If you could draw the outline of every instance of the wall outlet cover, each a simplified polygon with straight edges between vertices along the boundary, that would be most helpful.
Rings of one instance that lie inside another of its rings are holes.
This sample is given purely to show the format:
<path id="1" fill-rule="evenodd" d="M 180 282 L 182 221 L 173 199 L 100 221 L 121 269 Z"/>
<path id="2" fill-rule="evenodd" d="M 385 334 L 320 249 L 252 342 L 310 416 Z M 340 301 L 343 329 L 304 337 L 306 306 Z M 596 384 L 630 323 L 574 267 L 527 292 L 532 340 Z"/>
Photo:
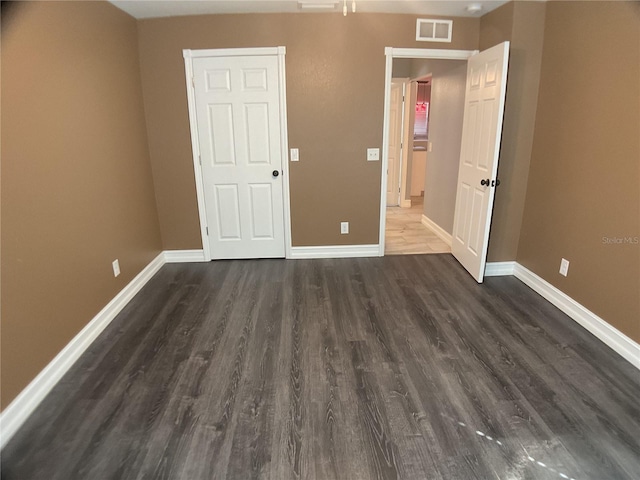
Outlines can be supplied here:
<path id="1" fill-rule="evenodd" d="M 348 234 L 349 232 L 349 222 L 341 222 L 341 234 Z"/>
<path id="2" fill-rule="evenodd" d="M 368 148 L 367 151 L 367 161 L 379 161 L 380 157 L 379 153 L 381 149 L 377 148 Z"/>

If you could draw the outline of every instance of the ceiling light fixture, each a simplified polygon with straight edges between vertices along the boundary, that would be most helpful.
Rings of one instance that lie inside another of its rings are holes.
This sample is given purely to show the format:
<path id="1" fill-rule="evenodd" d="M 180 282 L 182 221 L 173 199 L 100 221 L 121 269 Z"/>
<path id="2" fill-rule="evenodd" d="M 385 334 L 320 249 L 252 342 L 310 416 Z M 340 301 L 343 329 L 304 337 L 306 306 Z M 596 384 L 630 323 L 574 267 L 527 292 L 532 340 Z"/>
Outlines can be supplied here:
<path id="1" fill-rule="evenodd" d="M 471 4 L 466 7 L 466 11 L 473 14 L 481 12 L 483 8 L 482 4 L 478 3 L 474 3 L 472 4 Z"/>
<path id="2" fill-rule="evenodd" d="M 347 0 L 343 0 L 343 16 L 347 16 L 348 12 L 347 4 Z M 356 0 L 352 0 L 351 6 L 352 8 L 352 13 L 355 13 L 356 11 Z"/>
<path id="3" fill-rule="evenodd" d="M 335 9 L 336 5 L 338 4 L 339 0 L 298 0 L 298 3 L 301 9 L 310 10 L 331 10 Z"/>

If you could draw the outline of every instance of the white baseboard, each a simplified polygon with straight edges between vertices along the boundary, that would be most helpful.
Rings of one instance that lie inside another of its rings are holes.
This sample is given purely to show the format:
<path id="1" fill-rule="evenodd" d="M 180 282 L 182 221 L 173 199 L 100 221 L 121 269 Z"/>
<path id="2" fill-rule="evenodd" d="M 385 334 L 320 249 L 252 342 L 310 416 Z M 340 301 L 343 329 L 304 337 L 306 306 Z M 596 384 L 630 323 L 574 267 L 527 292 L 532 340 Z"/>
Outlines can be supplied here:
<path id="1" fill-rule="evenodd" d="M 412 203 L 410 199 L 406 200 L 407 199 L 403 199 L 402 201 L 401 199 L 400 206 L 402 208 L 410 208 L 412 207 Z"/>
<path id="2" fill-rule="evenodd" d="M 205 260 L 204 251 L 201 249 L 196 249 L 192 250 L 164 250 L 164 258 L 166 263 L 176 263 L 199 262 L 204 262 Z"/>
<path id="3" fill-rule="evenodd" d="M 429 218 L 423 214 L 421 218 L 421 223 L 425 226 L 430 229 L 441 239 L 451 248 L 452 242 L 452 236 L 441 227 Z"/>
<path id="4" fill-rule="evenodd" d="M 640 369 L 640 345 L 612 326 L 604 320 L 537 275 L 518 263 L 514 263 L 514 275 L 520 280 L 570 317 L 602 341 L 637 368 Z"/>
<path id="5" fill-rule="evenodd" d="M 486 263 L 484 277 L 498 276 L 507 276 L 514 275 L 516 262 L 512 261 L 505 262 L 490 262 Z"/>
<path id="6" fill-rule="evenodd" d="M 379 245 L 356 245 L 334 246 L 291 247 L 291 259 L 303 259 L 326 258 L 343 258 L 366 257 L 376 257 L 380 255 Z"/>
<path id="7" fill-rule="evenodd" d="M 164 255 L 162 252 L 151 262 L 90 321 L 56 356 L 0 414 L 0 449 L 3 448 L 29 416 L 62 377 L 98 336 L 137 293 L 165 263 Z"/>

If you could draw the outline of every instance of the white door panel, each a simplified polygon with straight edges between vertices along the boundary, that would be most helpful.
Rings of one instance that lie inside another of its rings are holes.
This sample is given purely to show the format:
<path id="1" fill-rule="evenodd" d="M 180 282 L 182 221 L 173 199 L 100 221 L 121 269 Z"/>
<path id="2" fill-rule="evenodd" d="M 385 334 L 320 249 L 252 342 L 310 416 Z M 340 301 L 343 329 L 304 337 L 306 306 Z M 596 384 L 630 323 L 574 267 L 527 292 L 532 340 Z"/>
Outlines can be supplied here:
<path id="1" fill-rule="evenodd" d="M 250 202 L 250 212 L 251 232 L 250 230 L 251 239 L 274 240 L 274 234 L 273 223 L 271 220 L 273 216 L 272 197 L 273 195 L 271 183 L 265 184 L 249 184 Z"/>
<path id="2" fill-rule="evenodd" d="M 241 238 L 240 214 L 239 207 L 238 184 L 227 184 L 225 185 L 215 185 L 215 200 L 214 204 L 216 209 L 217 217 L 217 228 L 213 229 L 220 241 L 231 240 L 237 240 Z"/>
<path id="3" fill-rule="evenodd" d="M 206 213 L 212 259 L 233 258 L 269 258 L 285 256 L 282 172 L 282 158 L 280 144 L 280 106 L 277 56 L 200 57 L 193 59 L 195 101 Z"/>
<path id="4" fill-rule="evenodd" d="M 235 165 L 235 159 L 234 133 L 233 118 L 233 108 L 231 104 L 217 104 L 212 105 L 208 105 L 208 133 L 209 137 L 207 140 L 209 151 L 209 155 L 204 157 L 208 160 L 209 166 L 213 167 L 216 165 Z"/>
<path id="5" fill-rule="evenodd" d="M 509 42 L 505 42 L 471 57 L 468 61 L 468 68 L 460 163 L 453 232 L 452 253 L 479 283 L 483 281 L 494 196 L 506 89 L 506 80 L 509 46 Z"/>

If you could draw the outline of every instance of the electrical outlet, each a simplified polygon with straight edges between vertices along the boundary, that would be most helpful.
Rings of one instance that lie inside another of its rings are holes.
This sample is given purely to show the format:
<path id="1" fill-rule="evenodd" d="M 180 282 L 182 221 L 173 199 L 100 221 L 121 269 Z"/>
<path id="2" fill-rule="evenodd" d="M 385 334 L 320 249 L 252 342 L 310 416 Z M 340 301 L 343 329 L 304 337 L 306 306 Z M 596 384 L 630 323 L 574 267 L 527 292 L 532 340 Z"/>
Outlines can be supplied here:
<path id="1" fill-rule="evenodd" d="M 119 260 L 117 259 L 112 262 L 112 266 L 114 275 L 114 277 L 118 277 L 120 275 L 120 271 Z"/>
<path id="2" fill-rule="evenodd" d="M 349 222 L 341 222 L 341 234 L 348 234 L 349 232 Z"/>
<path id="3" fill-rule="evenodd" d="M 566 277 L 568 273 L 569 263 L 569 261 L 563 258 L 562 257 L 559 273 L 562 275 Z"/>
<path id="4" fill-rule="evenodd" d="M 379 161 L 379 155 L 380 151 L 379 148 L 368 148 L 367 151 L 367 161 Z"/>

